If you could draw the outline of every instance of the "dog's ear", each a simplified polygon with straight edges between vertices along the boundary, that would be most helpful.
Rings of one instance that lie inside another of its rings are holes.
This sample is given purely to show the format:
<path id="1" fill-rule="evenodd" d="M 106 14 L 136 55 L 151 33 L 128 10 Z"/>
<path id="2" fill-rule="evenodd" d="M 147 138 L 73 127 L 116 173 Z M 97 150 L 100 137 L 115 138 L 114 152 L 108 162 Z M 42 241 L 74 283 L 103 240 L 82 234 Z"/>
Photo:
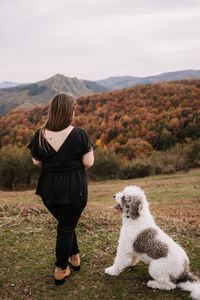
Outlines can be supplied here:
<path id="1" fill-rule="evenodd" d="M 125 208 L 126 216 L 129 217 L 133 219 L 137 219 L 141 214 L 142 208 L 143 208 L 142 199 L 141 197 L 137 195 L 138 196 L 129 196 L 128 199 L 124 199 L 124 204 Z"/>
<path id="2" fill-rule="evenodd" d="M 125 196 L 122 196 L 121 201 L 122 201 L 122 205 L 126 205 L 126 201 Z"/>

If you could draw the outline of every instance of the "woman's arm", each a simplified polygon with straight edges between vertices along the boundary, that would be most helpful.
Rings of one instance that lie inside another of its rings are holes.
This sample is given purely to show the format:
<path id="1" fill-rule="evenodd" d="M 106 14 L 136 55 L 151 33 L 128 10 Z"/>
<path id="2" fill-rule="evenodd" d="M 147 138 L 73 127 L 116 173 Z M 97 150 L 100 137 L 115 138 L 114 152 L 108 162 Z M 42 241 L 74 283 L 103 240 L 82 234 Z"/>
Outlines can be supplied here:
<path id="1" fill-rule="evenodd" d="M 87 153 L 83 155 L 82 159 L 83 165 L 86 167 L 84 168 L 89 168 L 93 165 L 94 161 L 94 154 L 92 149 L 91 151 L 90 151 Z"/>
<path id="2" fill-rule="evenodd" d="M 37 160 L 32 157 L 32 158 L 34 165 L 41 166 L 42 164 L 42 162 Z"/>

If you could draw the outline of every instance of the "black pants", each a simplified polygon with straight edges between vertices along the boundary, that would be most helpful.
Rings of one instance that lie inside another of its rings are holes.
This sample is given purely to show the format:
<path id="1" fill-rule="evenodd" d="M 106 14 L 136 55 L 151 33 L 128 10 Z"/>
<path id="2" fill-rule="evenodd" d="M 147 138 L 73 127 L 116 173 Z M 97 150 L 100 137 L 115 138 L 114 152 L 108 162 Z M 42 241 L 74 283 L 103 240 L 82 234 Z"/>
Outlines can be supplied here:
<path id="1" fill-rule="evenodd" d="M 86 204 L 79 205 L 67 204 L 50 204 L 43 200 L 44 204 L 50 212 L 58 221 L 57 228 L 56 251 L 56 260 L 55 265 L 63 269 L 67 268 L 69 256 L 79 253 L 79 251 L 76 234 L 75 229 L 80 217 L 83 210 Z"/>

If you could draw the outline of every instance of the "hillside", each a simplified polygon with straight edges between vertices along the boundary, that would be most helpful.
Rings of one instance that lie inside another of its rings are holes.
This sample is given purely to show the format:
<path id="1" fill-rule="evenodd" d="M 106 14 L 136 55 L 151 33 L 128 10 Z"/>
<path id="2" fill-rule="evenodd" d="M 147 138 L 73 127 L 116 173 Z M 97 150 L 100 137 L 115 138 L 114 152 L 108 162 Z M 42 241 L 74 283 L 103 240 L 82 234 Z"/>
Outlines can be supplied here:
<path id="1" fill-rule="evenodd" d="M 168 81 L 186 79 L 196 79 L 200 78 L 200 70 L 183 70 L 185 71 L 180 71 L 163 73 L 159 75 L 143 77 L 124 76 L 114 77 L 110 77 L 106 79 L 95 81 L 99 84 L 108 88 L 112 90 L 125 88 L 133 86 L 140 84 L 156 83 L 157 82 Z"/>
<path id="2" fill-rule="evenodd" d="M 139 85 L 131 88 L 87 96 L 82 96 L 77 99 L 78 105 L 74 125 L 86 128 L 96 145 L 109 148 L 129 159 L 144 154 L 149 155 L 154 149 L 159 150 L 164 150 L 178 143 L 182 143 L 190 139 L 194 140 L 200 138 L 200 80 L 195 80 L 190 85 L 188 80 L 187 84 L 170 82 L 143 85 Z M 35 130 L 43 123 L 46 118 L 49 105 L 37 107 L 31 110 L 15 110 L 0 118 L 0 124 L 1 146 L 8 144 L 26 145 L 29 141 Z"/>
<path id="3" fill-rule="evenodd" d="M 23 103 L 30 103 L 35 106 L 39 104 L 48 104 L 54 95 L 60 92 L 69 92 L 77 97 L 85 95 L 90 95 L 96 93 L 100 93 L 112 90 L 121 89 L 137 85 L 168 81 L 173 81 L 173 83 L 191 85 L 195 85 L 196 78 L 200 78 L 200 70 L 185 70 L 187 71 L 169 72 L 154 76 L 144 77 L 134 77 L 130 76 L 116 77 L 111 77 L 103 80 L 95 81 L 77 79 L 76 77 L 70 78 L 60 74 L 57 74 L 50 78 L 45 80 L 34 83 L 17 85 L 16 83 L 8 82 L 3 82 L 2 85 L 4 88 L 0 88 L 0 116 L 6 114 L 16 107 L 23 105 Z M 13 84 L 18 86 L 5 88 L 6 86 L 14 85 Z M 179 82 L 181 78 L 183 82 Z"/>
<path id="4" fill-rule="evenodd" d="M 69 92 L 78 97 L 82 95 L 87 95 L 101 92 L 109 90 L 94 82 L 86 80 L 86 81 L 75 78 L 70 78 L 60 74 L 57 74 L 52 77 L 46 80 L 35 83 L 29 84 L 25 84 L 10 88 L 0 89 L 0 115 L 4 115 L 14 108 L 24 103 L 25 102 L 29 102 L 34 105 L 45 104 L 49 103 L 54 95 L 60 92 Z"/>

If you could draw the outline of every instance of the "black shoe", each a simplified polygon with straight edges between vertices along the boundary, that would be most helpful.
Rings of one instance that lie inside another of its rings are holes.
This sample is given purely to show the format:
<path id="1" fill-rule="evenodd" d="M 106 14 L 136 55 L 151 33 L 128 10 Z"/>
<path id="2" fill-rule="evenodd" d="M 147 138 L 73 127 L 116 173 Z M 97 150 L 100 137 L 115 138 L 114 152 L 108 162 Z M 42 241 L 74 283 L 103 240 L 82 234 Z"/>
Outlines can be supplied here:
<path id="1" fill-rule="evenodd" d="M 69 264 L 73 271 L 79 271 L 81 267 L 79 266 L 81 265 L 77 266 L 73 266 L 69 261 Z"/>

